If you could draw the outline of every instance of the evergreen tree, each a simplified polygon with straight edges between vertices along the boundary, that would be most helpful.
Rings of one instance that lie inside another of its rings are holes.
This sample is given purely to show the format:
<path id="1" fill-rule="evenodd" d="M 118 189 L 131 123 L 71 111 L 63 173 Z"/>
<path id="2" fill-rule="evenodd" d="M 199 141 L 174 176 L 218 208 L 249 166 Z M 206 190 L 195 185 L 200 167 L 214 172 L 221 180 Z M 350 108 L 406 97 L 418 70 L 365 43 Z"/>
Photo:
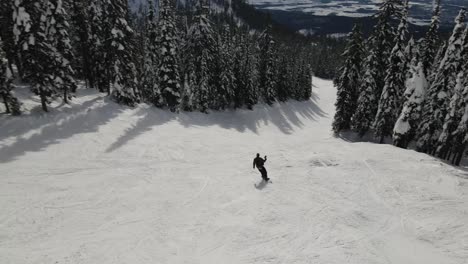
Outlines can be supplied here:
<path id="1" fill-rule="evenodd" d="M 69 92 L 75 90 L 76 82 L 74 77 L 75 73 L 72 67 L 71 63 L 74 59 L 69 32 L 69 26 L 67 13 L 64 8 L 62 0 L 49 0 L 47 8 L 47 18 L 46 34 L 50 44 L 55 47 L 54 60 L 54 79 L 53 81 L 57 90 L 62 91 L 64 102 L 68 104 Z"/>
<path id="2" fill-rule="evenodd" d="M 241 88 L 242 92 L 241 92 L 243 100 L 248 109 L 253 109 L 253 106 L 258 103 L 259 94 L 258 90 L 259 76 L 258 67 L 259 69 L 259 63 L 257 57 L 255 53 L 255 46 L 251 44 L 245 43 L 244 47 L 246 51 L 245 56 L 245 60 L 243 70 L 243 76 L 245 76 L 244 86 Z"/>
<path id="3" fill-rule="evenodd" d="M 159 101 L 158 97 L 160 97 L 160 92 L 157 85 L 158 83 L 157 77 L 158 59 L 158 51 L 157 40 L 158 34 L 156 21 L 154 4 L 154 0 L 148 0 L 148 13 L 146 18 L 145 47 L 143 71 L 142 84 L 142 91 L 141 91 L 143 99 L 152 102 Z"/>
<path id="4" fill-rule="evenodd" d="M 425 75 L 428 75 L 435 60 L 435 58 L 439 45 L 440 40 L 439 36 L 440 18 L 441 4 L 440 6 L 441 0 L 435 0 L 435 4 L 432 17 L 430 26 L 428 30 L 424 39 L 423 46 L 423 57 L 422 55 L 424 71 Z"/>
<path id="5" fill-rule="evenodd" d="M 110 37 L 111 30 L 107 22 L 107 18 L 109 17 L 108 11 L 109 9 L 107 0 L 95 0 L 90 3 L 88 10 L 89 18 L 87 23 L 89 27 L 88 32 L 88 43 L 89 47 L 91 72 L 89 77 L 90 85 L 97 88 L 101 92 L 107 92 L 110 96 L 110 72 L 111 66 L 108 52 L 110 49 Z"/>
<path id="6" fill-rule="evenodd" d="M 218 37 L 217 46 L 216 63 L 216 67 L 214 76 L 215 80 L 214 85 L 214 90 L 215 96 L 211 103 L 211 108 L 217 110 L 224 109 L 229 106 L 234 96 L 234 91 L 235 79 L 233 65 L 234 61 L 231 34 L 229 26 L 225 25 L 222 35 Z"/>
<path id="7" fill-rule="evenodd" d="M 452 161 L 453 164 L 458 166 L 464 154 L 468 141 L 468 83 L 468 79 L 465 75 L 465 80 L 463 92 L 462 94 L 463 98 L 463 106 L 462 112 L 463 114 L 456 130 L 454 133 L 453 140 L 454 144 L 452 147 L 453 156 Z"/>
<path id="8" fill-rule="evenodd" d="M 405 87 L 407 62 L 405 56 L 405 44 L 407 32 L 407 18 L 408 2 L 406 2 L 404 15 L 403 13 L 400 24 L 398 28 L 398 35 L 395 46 L 392 51 L 390 57 L 390 64 L 387 71 L 387 75 L 385 79 L 385 85 L 380 98 L 378 108 L 377 114 L 374 121 L 373 127 L 375 136 L 380 138 L 380 142 L 383 143 L 385 136 L 391 136 L 393 131 L 394 125 L 400 112 L 403 92 Z"/>
<path id="9" fill-rule="evenodd" d="M 275 89 L 276 85 L 275 86 L 276 81 L 275 77 L 276 63 L 275 61 L 276 57 L 275 46 L 275 42 L 271 34 L 271 26 L 268 26 L 259 37 L 260 62 L 259 79 L 260 90 L 264 100 L 267 104 L 272 105 L 276 97 Z"/>
<path id="10" fill-rule="evenodd" d="M 336 110 L 333 123 L 333 130 L 336 134 L 341 131 L 351 129 L 351 118 L 357 106 L 357 102 L 359 95 L 360 76 L 362 65 L 362 56 L 363 52 L 362 43 L 362 34 L 359 27 L 355 26 L 351 34 L 346 50 L 343 55 L 345 58 L 345 63 L 341 70 L 341 74 L 337 81 L 337 100 L 335 104 Z"/>
<path id="11" fill-rule="evenodd" d="M 401 10 L 403 6 L 402 0 L 384 0 L 380 6 L 377 15 L 376 13 L 377 21 L 373 33 L 368 43 L 370 46 L 367 48 L 376 54 L 374 65 L 377 68 L 372 72 L 376 73 L 373 77 L 376 83 L 375 93 L 377 97 L 380 97 L 383 88 L 385 84 L 385 78 L 387 74 L 387 68 L 389 63 L 390 53 L 395 45 L 395 41 L 397 38 L 397 34 L 395 29 L 392 25 L 393 21 L 401 17 Z"/>
<path id="12" fill-rule="evenodd" d="M 304 62 L 302 66 L 301 79 L 301 88 L 302 86 L 301 93 L 301 97 L 300 99 L 304 101 L 310 100 L 310 99 L 312 95 L 312 84 L 311 82 L 312 78 L 311 71 L 311 67 L 309 63 L 305 62 Z M 357 97 L 356 95 L 356 99 L 357 101 Z"/>
<path id="13" fill-rule="evenodd" d="M 463 94 L 464 87 L 463 83 L 464 79 L 464 73 L 460 72 L 457 76 L 456 81 L 456 85 L 448 107 L 447 115 L 445 116 L 444 125 L 443 123 L 442 131 L 438 139 L 436 153 L 439 157 L 445 159 L 449 158 L 451 149 L 455 145 L 454 138 L 458 138 L 454 132 L 456 131 L 459 124 L 464 113 L 464 107 L 465 109 Z"/>
<path id="14" fill-rule="evenodd" d="M 133 106 L 140 101 L 139 91 L 137 90 L 136 73 L 136 68 L 134 62 L 133 64 L 131 49 L 131 39 L 133 34 L 133 30 L 130 27 L 126 18 L 127 16 L 128 9 L 127 0 L 107 0 L 111 2 L 107 4 L 109 11 L 108 23 L 112 24 L 110 43 L 110 50 L 108 51 L 112 69 L 111 81 L 114 89 L 112 94 L 116 101 L 131 106 Z"/>
<path id="15" fill-rule="evenodd" d="M 404 94 L 406 99 L 403 106 L 403 109 L 398 119 L 395 124 L 393 131 L 393 141 L 394 145 L 403 148 L 407 148 L 409 142 L 413 139 L 415 131 L 419 122 L 426 91 L 428 86 L 424 72 L 424 67 L 422 62 L 420 62 L 416 65 L 417 58 L 415 58 L 415 63 L 413 63 L 410 71 L 412 76 L 406 83 L 406 90 Z"/>
<path id="16" fill-rule="evenodd" d="M 216 101 L 214 76 L 212 75 L 215 71 L 214 67 L 215 63 L 214 53 L 216 53 L 215 42 L 215 34 L 212 28 L 212 24 L 208 17 L 209 8 L 204 3 L 200 1 L 197 10 L 198 8 L 194 21 L 189 30 L 186 43 L 185 52 L 186 57 L 185 60 L 186 65 L 189 65 L 188 69 L 194 73 L 189 72 L 187 76 L 196 79 L 188 81 L 193 85 L 192 87 L 195 108 L 202 112 L 207 112 L 210 106 Z"/>
<path id="17" fill-rule="evenodd" d="M 14 4 L 14 10 L 13 17 L 15 22 L 14 29 L 15 39 L 21 48 L 21 54 L 22 60 L 29 62 L 25 65 L 25 75 L 27 80 L 31 82 L 33 92 L 40 96 L 42 108 L 46 113 L 48 110 L 48 104 L 56 93 L 55 82 L 54 84 L 56 68 L 55 70 L 56 62 L 55 57 L 57 53 L 56 49 L 49 41 L 47 34 L 48 23 L 51 21 L 46 18 L 47 4 L 46 0 L 35 1 L 31 0 L 17 0 Z"/>
<path id="18" fill-rule="evenodd" d="M 13 33 L 13 29 L 14 23 L 12 13 L 13 15 L 13 4 L 11 0 L 0 1 L 0 37 L 3 41 L 3 52 L 5 53 L 5 57 L 8 61 L 8 66 L 13 74 L 13 69 L 12 64 L 16 62 L 18 71 L 20 72 L 20 77 L 22 77 L 22 66 L 17 56 L 18 48 L 15 44 L 14 34 Z"/>
<path id="19" fill-rule="evenodd" d="M 282 55 L 280 61 L 278 65 L 279 69 L 278 70 L 278 75 L 276 85 L 276 91 L 277 97 L 280 102 L 284 102 L 288 100 L 291 95 L 291 89 L 290 89 L 292 85 L 290 82 L 289 76 L 291 76 L 291 72 L 290 70 L 291 66 L 286 56 L 287 55 Z"/>
<path id="20" fill-rule="evenodd" d="M 374 78 L 376 69 L 374 65 L 376 54 L 373 50 L 365 60 L 364 73 L 360 82 L 360 91 L 357 103 L 356 111 L 352 117 L 351 124 L 352 130 L 358 133 L 361 138 L 371 129 L 375 115 L 376 115 L 378 99 L 375 91 L 376 87 L 376 82 Z"/>
<path id="21" fill-rule="evenodd" d="M 456 19 L 456 24 L 452 35 L 449 40 L 444 56 L 441 61 L 433 78 L 433 82 L 428 91 L 428 95 L 423 110 L 423 116 L 418 131 L 418 139 L 417 146 L 419 151 L 423 151 L 429 153 L 434 153 L 436 149 L 436 144 L 441 132 L 443 128 L 444 120 L 449 110 L 450 99 L 456 84 L 456 76 L 459 71 L 460 63 L 460 58 L 463 42 L 463 36 L 465 28 L 465 10 L 462 9 Z"/>
<path id="22" fill-rule="evenodd" d="M 20 108 L 20 104 L 17 98 L 11 93 L 12 89 L 11 83 L 13 79 L 13 75 L 9 67 L 9 64 L 5 53 L 3 50 L 3 43 L 0 38 L 0 95 L 3 100 L 4 106 L 5 104 L 6 113 L 10 113 L 13 115 L 17 115 L 21 114 Z"/>
<path id="23" fill-rule="evenodd" d="M 174 8 L 169 0 L 162 0 L 160 3 L 159 34 L 159 54 L 160 58 L 159 63 L 159 72 L 158 76 L 159 80 L 159 88 L 161 92 L 161 96 L 158 102 L 155 102 L 156 105 L 165 105 L 173 112 L 178 111 L 178 107 L 181 99 L 180 90 L 181 90 L 178 60 L 178 40 L 177 31 L 175 23 L 175 19 Z"/>

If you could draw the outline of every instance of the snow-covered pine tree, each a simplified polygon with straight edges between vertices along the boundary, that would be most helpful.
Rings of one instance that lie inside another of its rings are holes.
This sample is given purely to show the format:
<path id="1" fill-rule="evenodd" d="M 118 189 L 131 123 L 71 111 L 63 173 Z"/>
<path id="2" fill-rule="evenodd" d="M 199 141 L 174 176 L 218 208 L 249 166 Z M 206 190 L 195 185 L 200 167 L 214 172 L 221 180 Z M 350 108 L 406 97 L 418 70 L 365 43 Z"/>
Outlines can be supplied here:
<path id="1" fill-rule="evenodd" d="M 50 44 L 46 32 L 48 22 L 47 17 L 47 0 L 33 1 L 35 0 L 16 0 L 14 3 L 14 10 L 13 17 L 15 22 L 14 29 L 15 39 L 21 48 L 21 56 L 23 61 L 28 61 L 25 65 L 25 74 L 26 78 L 32 85 L 32 91 L 40 96 L 42 108 L 45 112 L 49 111 L 47 105 L 50 101 L 52 97 L 57 92 L 54 85 L 55 57 L 57 51 L 55 47 Z"/>
<path id="2" fill-rule="evenodd" d="M 460 55 L 460 60 L 459 73 L 457 76 L 455 88 L 449 105 L 449 109 L 445 119 L 442 131 L 437 143 L 438 143 L 436 154 L 441 158 L 449 160 L 451 155 L 458 155 L 459 146 L 463 144 L 463 139 L 467 134 L 457 134 L 461 131 L 458 128 L 464 114 L 466 104 L 465 106 L 464 93 L 465 87 L 468 83 L 468 78 L 466 75 L 468 72 L 468 27 L 465 28 L 463 46 Z"/>
<path id="3" fill-rule="evenodd" d="M 438 48 L 437 53 L 434 59 L 434 61 L 430 69 L 428 69 L 428 73 L 426 77 L 429 85 L 431 85 L 438 72 L 439 67 L 441 62 L 445 55 L 445 53 L 447 49 L 448 42 L 446 41 L 442 41 L 441 45 Z"/>
<path id="4" fill-rule="evenodd" d="M 231 34 L 230 29 L 228 25 L 224 25 L 223 32 L 218 37 L 216 48 L 217 48 L 216 59 L 216 67 L 214 77 L 214 100 L 211 101 L 211 108 L 217 110 L 222 110 L 228 107 L 233 100 L 234 95 L 234 91 L 235 77 L 233 71 L 233 64 L 234 60 L 233 55 L 233 48 Z"/>
<path id="5" fill-rule="evenodd" d="M 234 95 L 233 100 L 234 108 L 241 108 L 244 104 L 245 97 L 243 94 L 246 84 L 246 76 L 244 75 L 245 63 L 247 59 L 248 55 L 247 56 L 248 47 L 245 42 L 246 42 L 244 36 L 238 32 L 237 34 L 234 34 L 233 59 L 233 72 L 235 81 L 234 84 Z"/>
<path id="6" fill-rule="evenodd" d="M 22 66 L 17 57 L 17 45 L 15 45 L 13 30 L 13 25 L 14 23 L 12 14 L 13 12 L 13 4 L 11 0 L 0 1 L 0 37 L 3 41 L 3 50 L 8 61 L 8 66 L 13 74 L 13 69 L 12 64 L 16 62 L 17 70 L 22 78 L 22 70 L 21 66 Z"/>
<path id="7" fill-rule="evenodd" d="M 158 61 L 158 46 L 157 40 L 158 34 L 156 21 L 154 4 L 154 0 L 148 0 L 148 13 L 146 17 L 146 26 L 144 60 L 142 82 L 142 89 L 141 93 L 142 95 L 142 99 L 149 102 L 154 102 L 159 101 L 158 97 L 160 97 L 160 92 L 157 85 L 158 83 L 157 77 Z"/>
<path id="8" fill-rule="evenodd" d="M 161 92 L 161 96 L 159 101 L 154 103 L 157 105 L 165 105 L 173 112 L 177 112 L 181 99 L 180 90 L 181 90 L 178 60 L 178 41 L 177 30 L 175 24 L 175 14 L 174 7 L 170 0 L 160 0 L 160 11 L 158 28 L 159 32 L 158 44 L 159 48 L 159 72 L 158 76 L 159 82 L 159 88 Z"/>
<path id="9" fill-rule="evenodd" d="M 422 62 L 416 62 L 420 59 L 415 58 L 413 64 L 412 62 L 410 72 L 412 76 L 406 83 L 406 90 L 404 94 L 406 99 L 404 103 L 402 111 L 398 119 L 395 124 L 393 131 L 393 145 L 403 148 L 407 148 L 409 142 L 413 139 L 415 131 L 419 122 L 423 103 L 428 85 L 424 72 L 424 67 Z"/>
<path id="10" fill-rule="evenodd" d="M 54 54 L 54 73 L 53 71 L 54 78 L 53 82 L 58 91 L 62 91 L 64 102 L 68 103 L 70 92 L 75 90 L 76 83 L 75 78 L 75 72 L 71 64 L 74 59 L 73 50 L 69 34 L 69 29 L 68 16 L 62 0 L 48 0 L 47 5 L 47 18 L 46 33 L 49 43 L 54 46 L 56 51 Z"/>
<path id="11" fill-rule="evenodd" d="M 276 90 L 277 98 L 280 102 L 284 102 L 288 100 L 291 92 L 291 88 L 292 84 L 290 82 L 291 71 L 290 70 L 291 66 L 289 61 L 287 57 L 287 55 L 282 55 L 280 58 L 278 66 L 278 73 L 276 85 Z"/>
<path id="12" fill-rule="evenodd" d="M 129 106 L 133 106 L 139 102 L 140 98 L 136 80 L 136 68 L 131 55 L 131 40 L 133 33 L 126 18 L 128 11 L 128 4 L 126 0 L 106 0 L 110 2 L 106 5 L 109 9 L 109 17 L 107 17 L 107 21 L 112 25 L 110 37 L 110 49 L 108 52 L 110 59 L 112 69 L 111 72 L 112 76 L 111 80 L 113 89 L 112 94 L 113 98 L 118 102 Z"/>
<path id="13" fill-rule="evenodd" d="M 264 100 L 267 104 L 272 105 L 276 97 L 275 89 L 276 77 L 276 53 L 275 48 L 276 44 L 271 33 L 272 28 L 270 24 L 262 33 L 259 38 L 260 61 L 259 80 L 259 86 L 262 96 Z"/>
<path id="14" fill-rule="evenodd" d="M 424 72 L 426 76 L 430 73 L 433 63 L 434 63 L 436 54 L 440 45 L 439 28 L 440 26 L 441 0 L 434 0 L 434 8 L 430 26 L 423 41 L 422 54 L 422 58 L 423 62 Z"/>
<path id="15" fill-rule="evenodd" d="M 360 90 L 356 110 L 352 116 L 351 125 L 352 130 L 358 133 L 359 136 L 362 137 L 371 129 L 375 115 L 376 115 L 378 100 L 376 93 L 377 86 L 375 81 L 374 76 L 376 76 L 376 69 L 375 65 L 376 59 L 376 54 L 372 49 L 369 54 L 365 61 L 363 69 L 363 74 L 360 81 Z"/>
<path id="16" fill-rule="evenodd" d="M 454 131 L 453 140 L 452 152 L 453 156 L 452 161 L 453 164 L 458 166 L 464 154 L 468 141 L 468 83 L 468 79 L 465 74 L 464 88 L 462 93 L 463 101 L 463 107 L 462 112 L 463 114 L 459 123 L 456 130 Z"/>
<path id="17" fill-rule="evenodd" d="M 0 95 L 2 99 L 6 109 L 6 113 L 10 113 L 13 115 L 21 115 L 20 104 L 18 100 L 11 92 L 12 88 L 11 83 L 13 79 L 13 75 L 10 69 L 7 57 L 3 49 L 3 43 L 0 38 Z"/>
<path id="18" fill-rule="evenodd" d="M 188 82 L 194 85 L 191 89 L 194 94 L 194 104 L 196 109 L 202 112 L 206 112 L 216 99 L 216 94 L 211 92 L 215 91 L 213 73 L 214 75 L 214 54 L 216 53 L 215 40 L 215 34 L 212 28 L 212 24 L 208 17 L 209 9 L 204 0 L 200 0 L 198 4 L 197 11 L 193 23 L 189 29 L 185 49 L 184 47 L 185 61 L 185 65 L 193 65 L 188 69 L 195 71 L 192 73 L 188 73 L 188 77 L 194 77 L 195 79 Z"/>
<path id="19" fill-rule="evenodd" d="M 257 87 L 258 87 L 258 57 L 256 56 L 257 46 L 249 41 L 245 36 L 239 45 L 241 47 L 238 50 L 236 58 L 238 58 L 240 62 L 240 65 L 238 69 L 234 71 L 236 83 L 235 90 L 235 107 L 241 107 L 245 105 L 248 109 L 252 109 L 254 105 L 258 103 L 258 99 L 259 95 Z"/>
<path id="20" fill-rule="evenodd" d="M 463 96 L 464 84 L 463 86 L 464 78 L 464 74 L 465 73 L 461 72 L 457 75 L 455 88 L 449 104 L 448 109 L 444 122 L 441 133 L 438 139 L 436 153 L 437 156 L 443 159 L 450 159 L 450 153 L 455 142 L 453 141 L 456 136 L 454 133 L 458 126 L 464 113 L 464 100 Z"/>
<path id="21" fill-rule="evenodd" d="M 87 43 L 89 47 L 90 59 L 90 75 L 89 77 L 90 85 L 97 88 L 101 92 L 106 92 L 110 95 L 110 73 L 111 67 L 109 57 L 107 52 L 110 50 L 110 44 L 108 40 L 111 38 L 110 33 L 110 26 L 106 19 L 109 17 L 108 10 L 108 2 L 105 0 L 95 0 L 90 2 L 88 9 L 88 36 Z"/>
<path id="22" fill-rule="evenodd" d="M 406 73 L 407 80 L 408 79 L 412 78 L 413 74 L 412 75 L 411 68 L 412 66 L 416 67 L 419 62 L 418 61 L 420 56 L 419 55 L 419 44 L 421 43 L 416 44 L 414 39 L 412 36 L 407 43 L 405 49 L 404 54 L 407 63 L 405 63 L 406 68 L 404 70 Z"/>
<path id="23" fill-rule="evenodd" d="M 377 98 L 379 98 L 385 83 L 385 79 L 389 62 L 390 54 L 395 45 L 396 35 L 396 31 L 392 24 L 393 21 L 401 17 L 401 12 L 403 5 L 402 0 L 384 0 L 380 6 L 377 15 L 376 13 L 377 23 L 374 28 L 373 33 L 368 42 L 368 50 L 372 50 L 376 55 L 374 64 L 376 68 L 374 72 L 375 74 L 374 79 L 377 85 L 375 90 Z"/>
<path id="24" fill-rule="evenodd" d="M 311 84 L 312 76 L 311 67 L 308 61 L 304 61 L 301 68 L 302 69 L 301 74 L 301 96 L 300 100 L 305 101 L 309 100 L 311 98 L 312 94 L 312 82 Z"/>
<path id="25" fill-rule="evenodd" d="M 394 47 L 390 55 L 389 64 L 386 77 L 385 78 L 385 84 L 379 102 L 377 114 L 374 121 L 373 127 L 375 136 L 380 138 L 380 143 L 384 143 L 384 138 L 392 135 L 394 126 L 400 113 L 402 102 L 402 98 L 405 88 L 406 76 L 407 60 L 405 56 L 405 49 L 406 37 L 408 33 L 407 25 L 408 1 L 406 1 L 405 8 L 398 29 L 397 39 Z"/>
<path id="26" fill-rule="evenodd" d="M 357 106 L 357 102 L 359 95 L 359 90 L 362 66 L 363 49 L 362 34 L 359 26 L 355 25 L 349 38 L 347 46 L 343 56 L 345 60 L 344 66 L 341 69 L 341 74 L 336 82 L 337 86 L 337 99 L 335 105 L 336 111 L 333 123 L 333 131 L 337 133 L 351 128 L 351 118 Z"/>
<path id="27" fill-rule="evenodd" d="M 454 89 L 456 85 L 456 78 L 460 68 L 462 47 L 465 28 L 465 18 L 466 12 L 463 8 L 455 20 L 456 24 L 453 31 L 452 35 L 449 40 L 444 56 L 441 61 L 433 78 L 433 82 L 428 90 L 427 98 L 424 105 L 422 118 L 418 130 L 418 138 L 417 147 L 419 151 L 433 154 L 436 150 L 436 145 L 442 131 L 445 118 L 449 110 L 450 100 L 453 94 Z"/>

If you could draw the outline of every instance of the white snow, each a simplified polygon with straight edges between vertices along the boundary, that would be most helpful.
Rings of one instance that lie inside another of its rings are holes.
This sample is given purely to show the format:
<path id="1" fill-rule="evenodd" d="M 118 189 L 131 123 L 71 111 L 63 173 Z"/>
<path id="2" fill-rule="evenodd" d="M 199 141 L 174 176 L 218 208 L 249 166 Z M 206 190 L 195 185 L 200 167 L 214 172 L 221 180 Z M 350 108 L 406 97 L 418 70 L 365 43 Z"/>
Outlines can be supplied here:
<path id="1" fill-rule="evenodd" d="M 143 105 L 133 109 L 120 106 L 91 90 L 81 89 L 70 107 L 54 103 L 49 114 L 42 114 L 37 100 L 26 100 L 27 114 L 16 118 L 0 115 L 0 254 L 2 264 L 51 263 L 97 263 L 101 264 L 138 263 L 201 263 L 205 264 L 288 263 L 362 264 L 366 263 L 399 264 L 463 264 L 468 258 L 468 174 L 466 168 L 455 168 L 427 155 L 390 146 L 363 142 L 357 143 L 332 136 L 330 127 L 336 91 L 331 82 L 314 78 L 314 98 L 308 102 L 290 102 L 272 107 L 258 106 L 253 110 L 229 111 L 208 114 L 194 113 L 174 114 Z M 255 188 L 254 184 L 261 182 L 259 172 L 252 169 L 252 160 L 256 152 L 269 157 L 266 166 L 274 183 Z M 24 99 L 25 95 L 18 89 L 16 94 Z"/>

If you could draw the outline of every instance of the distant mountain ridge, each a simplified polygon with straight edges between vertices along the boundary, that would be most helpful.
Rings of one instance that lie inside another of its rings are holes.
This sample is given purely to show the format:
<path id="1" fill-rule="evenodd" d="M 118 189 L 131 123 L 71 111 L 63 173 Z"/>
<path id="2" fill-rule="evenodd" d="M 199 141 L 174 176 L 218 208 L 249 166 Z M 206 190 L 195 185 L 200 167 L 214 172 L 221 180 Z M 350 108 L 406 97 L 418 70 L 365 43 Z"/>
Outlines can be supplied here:
<path id="1" fill-rule="evenodd" d="M 249 3 L 262 10 L 275 10 L 300 12 L 318 16 L 362 17 L 367 17 L 373 15 L 378 10 L 378 6 L 383 0 L 249 0 Z M 417 25 L 424 25 L 430 22 L 433 6 L 433 0 L 410 0 L 410 22 Z M 468 0 L 443 0 L 442 5 L 443 11 L 441 19 L 444 24 L 451 24 L 460 9 L 464 7 L 468 7 Z"/>
<path id="2" fill-rule="evenodd" d="M 365 25 L 370 21 L 370 17 L 375 14 L 382 0 L 247 0 L 248 3 L 259 10 L 271 13 L 273 19 L 279 23 L 293 30 L 308 34 L 325 34 L 348 33 L 355 22 L 359 22 Z M 410 22 L 414 30 L 418 32 L 430 23 L 433 6 L 433 0 L 410 0 Z M 468 8 L 468 0 L 442 0 L 442 13 L 441 18 L 443 31 L 450 31 L 455 18 L 461 8 Z M 130 7 L 136 12 L 141 5 L 145 6 L 148 0 L 129 0 Z M 177 0 L 179 4 L 185 4 L 186 0 Z M 222 0 L 210 0 L 219 4 Z"/>

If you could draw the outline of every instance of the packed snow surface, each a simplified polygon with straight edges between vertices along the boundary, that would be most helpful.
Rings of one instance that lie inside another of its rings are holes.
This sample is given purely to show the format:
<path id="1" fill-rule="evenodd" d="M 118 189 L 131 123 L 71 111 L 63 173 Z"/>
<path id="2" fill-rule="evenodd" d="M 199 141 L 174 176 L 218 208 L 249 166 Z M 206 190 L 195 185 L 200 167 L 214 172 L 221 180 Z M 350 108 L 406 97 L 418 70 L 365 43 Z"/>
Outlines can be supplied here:
<path id="1" fill-rule="evenodd" d="M 189 263 L 218 264 L 277 263 L 364 264 L 368 263 L 397 264 L 463 264 L 468 262 L 468 173 L 465 168 L 455 168 L 427 155 L 390 146 L 363 142 L 354 144 L 350 137 L 333 137 L 330 124 L 334 113 L 335 89 L 330 81 L 314 79 L 314 96 L 309 102 L 290 102 L 272 107 L 258 106 L 253 110 L 229 111 L 208 114 L 192 113 L 173 114 L 144 105 L 133 109 L 120 106 L 91 90 L 81 90 L 71 106 L 54 105 L 50 114 L 43 114 L 36 108 L 37 100 L 25 105 L 31 112 L 18 118 L 0 115 L 0 255 L 2 264 L 77 263 L 113 264 L 126 263 Z M 257 152 L 268 157 L 266 165 L 273 183 L 261 184 L 259 172 L 252 169 L 252 160 Z"/>

